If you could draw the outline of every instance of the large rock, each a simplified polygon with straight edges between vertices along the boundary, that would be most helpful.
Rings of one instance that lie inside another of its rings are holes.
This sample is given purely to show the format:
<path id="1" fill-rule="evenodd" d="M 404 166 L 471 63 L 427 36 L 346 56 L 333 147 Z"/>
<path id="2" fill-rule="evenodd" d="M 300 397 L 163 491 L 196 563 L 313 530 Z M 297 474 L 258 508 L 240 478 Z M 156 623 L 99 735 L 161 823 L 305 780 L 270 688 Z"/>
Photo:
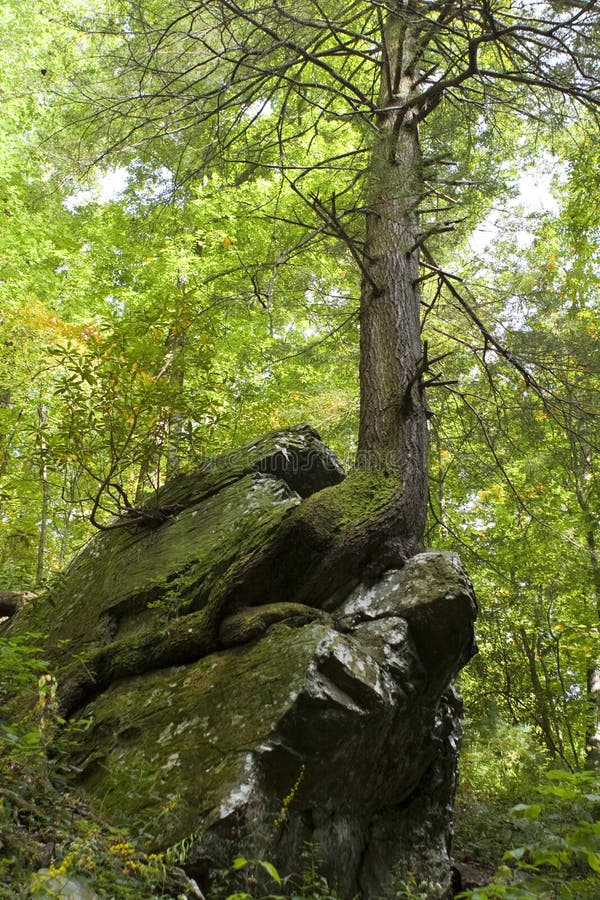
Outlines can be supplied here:
<path id="1" fill-rule="evenodd" d="M 167 850 L 210 892 L 211 879 L 238 855 L 272 861 L 282 873 L 300 872 L 308 846 L 323 873 L 344 898 L 386 899 L 407 878 L 425 897 L 442 898 L 449 893 L 453 797 L 462 708 L 452 680 L 472 655 L 475 606 L 470 585 L 455 554 L 431 551 L 412 557 L 402 568 L 313 605 L 303 601 L 293 554 L 305 551 L 281 539 L 307 496 L 328 491 L 344 477 L 340 465 L 307 426 L 268 437 L 167 485 L 155 502 L 171 511 L 168 520 L 153 530 L 139 523 L 105 532 L 88 545 L 50 595 L 28 604 L 9 627 L 14 631 L 45 630 L 49 655 L 56 661 L 63 712 L 69 716 L 82 789 L 103 815 L 138 831 L 152 850 Z"/>

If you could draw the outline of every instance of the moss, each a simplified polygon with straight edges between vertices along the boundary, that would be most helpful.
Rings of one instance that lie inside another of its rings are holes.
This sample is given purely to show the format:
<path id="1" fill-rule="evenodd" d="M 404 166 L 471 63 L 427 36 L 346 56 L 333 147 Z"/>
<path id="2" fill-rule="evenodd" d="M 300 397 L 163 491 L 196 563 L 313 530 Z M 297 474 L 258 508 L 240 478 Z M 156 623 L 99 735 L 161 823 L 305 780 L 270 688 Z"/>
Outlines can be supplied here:
<path id="1" fill-rule="evenodd" d="M 370 471 L 356 470 L 350 478 L 339 486 L 339 500 L 344 510 L 341 522 L 343 527 L 354 527 L 373 520 L 392 500 L 398 492 L 399 487 L 397 478 L 379 470 Z"/>
<path id="2" fill-rule="evenodd" d="M 315 622 L 299 630 L 276 624 L 260 642 L 210 655 L 186 667 L 172 668 L 128 679 L 111 687 L 83 710 L 70 727 L 76 731 L 84 720 L 91 720 L 85 735 L 86 755 L 75 761 L 82 767 L 81 784 L 95 809 L 113 821 L 132 824 L 145 834 L 149 845 L 160 849 L 183 839 L 200 825 L 206 827 L 230 796 L 232 811 L 236 804 L 235 789 L 251 790 L 253 778 L 252 758 L 246 749 L 267 742 L 273 727 L 292 705 L 305 680 L 307 668 L 317 646 L 327 633 L 326 627 Z"/>
<path id="3" fill-rule="evenodd" d="M 189 611 L 195 611 L 207 603 L 213 588 L 235 562 L 264 545 L 299 499 L 284 483 L 271 477 L 253 474 L 223 488 L 218 495 L 184 510 L 173 520 L 158 529 L 120 529 L 102 534 L 90 542 L 48 594 L 26 607 L 13 626 L 16 630 L 49 634 L 47 652 L 56 658 L 65 658 L 65 641 L 70 642 L 78 657 L 85 657 L 88 651 L 127 639 L 131 642 L 137 636 L 164 633 L 168 626 L 165 619 Z M 121 645 L 124 653 L 128 645 L 125 641 Z"/>
<path id="4" fill-rule="evenodd" d="M 320 610 L 302 604 L 291 602 L 276 602 L 253 607 L 246 607 L 235 612 L 228 616 L 221 622 L 219 630 L 219 641 L 222 646 L 228 647 L 243 643 L 262 635 L 275 623 L 286 621 L 295 627 L 305 624 L 310 621 L 317 620 L 325 622 L 329 620 L 328 616 Z"/>
<path id="5" fill-rule="evenodd" d="M 136 633 L 79 656 L 60 673 L 58 697 L 62 714 L 67 715 L 117 679 L 169 666 L 193 662 L 217 648 L 217 623 L 223 597 L 217 589 L 209 599 L 204 608 L 174 620 L 162 630 L 149 630 L 140 634 Z"/>
<path id="6" fill-rule="evenodd" d="M 294 514 L 294 520 L 305 520 L 318 535 L 324 540 L 342 532 L 349 528 L 356 528 L 366 522 L 371 522 L 393 499 L 399 488 L 397 478 L 379 470 L 371 471 L 356 469 L 343 482 L 332 487 L 326 488 L 305 501 Z"/>

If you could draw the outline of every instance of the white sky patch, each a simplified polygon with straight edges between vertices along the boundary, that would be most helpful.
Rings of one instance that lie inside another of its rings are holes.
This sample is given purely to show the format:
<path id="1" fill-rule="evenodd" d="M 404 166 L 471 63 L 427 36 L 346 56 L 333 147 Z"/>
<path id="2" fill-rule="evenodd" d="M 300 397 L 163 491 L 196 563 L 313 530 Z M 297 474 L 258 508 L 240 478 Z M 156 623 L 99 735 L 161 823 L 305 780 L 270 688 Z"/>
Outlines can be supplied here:
<path id="1" fill-rule="evenodd" d="M 104 204 L 120 198 L 125 190 L 129 179 L 128 170 L 124 167 L 119 167 L 102 173 L 96 186 L 91 188 L 83 188 L 78 190 L 64 201 L 64 205 L 70 212 L 75 212 L 80 208 L 94 202 Z"/>
<path id="2" fill-rule="evenodd" d="M 558 213 L 559 205 L 551 190 L 552 185 L 555 175 L 554 171 L 540 171 L 534 168 L 530 168 L 521 175 L 518 182 L 519 196 L 513 203 L 522 206 L 525 212 L 545 212 Z"/>
<path id="3" fill-rule="evenodd" d="M 75 193 L 66 199 L 62 204 L 71 212 L 76 212 L 79 208 L 89 204 L 94 200 L 95 195 L 95 191 L 90 189 L 86 190 L 80 190 Z"/>
<path id="4" fill-rule="evenodd" d="M 483 252 L 489 250 L 491 245 L 500 237 L 505 230 L 507 220 L 513 222 L 522 220 L 523 227 L 518 229 L 515 235 L 518 245 L 523 248 L 530 246 L 534 238 L 525 221 L 526 217 L 558 213 L 559 205 L 552 192 L 552 187 L 556 177 L 560 172 L 559 162 L 549 155 L 539 159 L 535 166 L 531 166 L 523 171 L 517 181 L 518 196 L 508 201 L 504 209 L 491 211 L 482 223 L 478 226 L 470 237 L 469 244 L 474 254 L 479 255 Z"/>
<path id="5" fill-rule="evenodd" d="M 247 117 L 253 119 L 261 117 L 266 117 L 272 114 L 273 108 L 270 100 L 266 99 L 264 100 L 257 100 L 247 106 L 244 112 Z"/>
<path id="6" fill-rule="evenodd" d="M 128 170 L 124 167 L 119 167 L 106 173 L 101 179 L 98 197 L 98 202 L 103 204 L 120 198 L 126 189 L 129 178 Z"/>

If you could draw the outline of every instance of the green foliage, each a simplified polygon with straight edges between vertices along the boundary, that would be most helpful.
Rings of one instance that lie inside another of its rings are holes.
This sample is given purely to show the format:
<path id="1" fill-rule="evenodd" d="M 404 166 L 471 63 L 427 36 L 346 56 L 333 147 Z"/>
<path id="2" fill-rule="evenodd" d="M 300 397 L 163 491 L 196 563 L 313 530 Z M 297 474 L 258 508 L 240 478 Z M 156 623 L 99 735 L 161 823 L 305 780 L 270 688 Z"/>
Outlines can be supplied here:
<path id="1" fill-rule="evenodd" d="M 338 900 L 338 894 L 329 886 L 326 878 L 319 873 L 311 847 L 306 849 L 302 861 L 304 867 L 301 875 L 293 875 L 281 876 L 277 869 L 271 862 L 263 860 L 252 860 L 245 857 L 238 857 L 233 860 L 231 877 L 228 881 L 228 893 L 224 900 L 310 900 Z M 275 893 L 268 888 L 276 884 Z M 236 883 L 231 894 L 232 882 Z"/>
<path id="2" fill-rule="evenodd" d="M 547 765 L 547 754 L 541 749 L 531 726 L 514 724 L 505 720 L 491 702 L 486 714 L 475 719 L 465 718 L 466 735 L 460 761 L 461 793 L 482 802 L 513 804 L 536 779 L 539 771 Z"/>
<path id="3" fill-rule="evenodd" d="M 14 797 L 15 791 L 20 791 L 22 785 L 29 785 L 29 792 L 43 789 L 47 776 L 46 757 L 50 729 L 53 725 L 54 686 L 39 648 L 35 643 L 37 635 L 25 637 L 4 638 L 0 643 L 0 773 L 1 780 L 0 795 L 6 790 Z M 24 715 L 17 716 L 13 703 L 17 696 L 25 709 L 30 708 Z M 7 802 L 7 794 L 2 801 Z"/>
<path id="4" fill-rule="evenodd" d="M 600 867 L 600 783 L 597 775 L 590 772 L 573 773 L 561 770 L 549 770 L 545 775 L 546 780 L 535 788 L 538 799 L 531 803 L 518 803 L 511 811 L 515 828 L 520 834 L 519 846 L 505 852 L 503 858 L 505 864 L 500 867 L 493 882 L 485 887 L 458 895 L 473 900 L 519 899 L 530 897 L 561 898 L 596 898 L 598 890 Z"/>
<path id="5" fill-rule="evenodd" d="M 456 803 L 455 850 L 460 856 L 477 863 L 480 867 L 493 873 L 501 861 L 502 850 L 521 838 L 510 809 L 524 797 L 528 797 L 548 762 L 531 727 L 524 725 L 516 725 L 505 720 L 492 702 L 484 715 L 466 718 L 465 727 L 465 739 L 461 752 L 459 768 L 459 787 Z"/>
<path id="6" fill-rule="evenodd" d="M 31 887 L 33 895 L 42 890 L 46 878 L 75 875 L 85 881 L 98 895 L 135 900 L 142 897 L 170 898 L 185 890 L 187 881 L 183 874 L 166 863 L 162 854 L 148 854 L 134 848 L 124 832 L 97 821 L 87 810 L 82 800 L 66 791 L 65 775 L 74 774 L 68 768 L 68 748 L 57 736 L 57 728 L 63 723 L 56 711 L 55 684 L 37 645 L 38 635 L 23 637 L 4 637 L 0 643 L 0 897 L 13 898 Z M 43 867 L 44 874 L 35 875 Z"/>
<path id="7" fill-rule="evenodd" d="M 47 879 L 75 876 L 86 884 L 99 895 L 134 900 L 138 897 L 166 898 L 173 896 L 168 889 L 168 872 L 160 855 L 147 855 L 136 850 L 128 841 L 126 836 L 115 830 L 109 832 L 91 820 L 82 820 L 71 830 L 64 854 L 31 880 L 31 892 L 34 897 L 38 893 L 45 894 L 44 886 Z"/>
<path id="8" fill-rule="evenodd" d="M 479 636 L 480 655 L 463 675 L 463 687 L 473 720 L 485 722 L 491 702 L 506 722 L 531 727 L 535 738 L 567 769 L 585 764 L 591 721 L 587 690 L 588 671 L 600 652 L 598 624 L 598 498 L 598 399 L 600 386 L 596 334 L 598 307 L 597 232 L 584 222 L 581 186 L 583 180 L 593 192 L 594 173 L 577 153 L 557 194 L 562 204 L 559 214 L 531 217 L 527 244 L 506 229 L 484 258 L 477 259 L 478 309 L 495 322 L 504 347 L 523 367 L 520 375 L 501 354 L 484 345 L 469 370 L 465 352 L 451 363 L 458 385 L 445 396 L 434 398 L 432 481 L 432 539 L 459 551 L 472 575 L 480 603 Z M 581 147 L 589 146 L 590 136 L 584 132 L 577 137 Z M 474 269 L 465 265 L 464 274 L 473 276 Z M 447 322 L 435 325 L 448 332 Z"/>

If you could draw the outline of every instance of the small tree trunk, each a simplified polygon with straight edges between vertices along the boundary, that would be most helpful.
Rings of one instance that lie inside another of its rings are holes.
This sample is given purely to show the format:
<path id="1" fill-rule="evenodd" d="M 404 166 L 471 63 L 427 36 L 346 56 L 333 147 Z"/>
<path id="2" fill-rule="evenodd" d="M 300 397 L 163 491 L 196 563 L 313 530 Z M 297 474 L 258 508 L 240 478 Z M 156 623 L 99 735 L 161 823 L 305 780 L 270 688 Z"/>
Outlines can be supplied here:
<path id="1" fill-rule="evenodd" d="M 523 649 L 528 662 L 532 690 L 535 700 L 535 717 L 542 734 L 545 743 L 552 756 L 559 757 L 564 760 L 564 756 L 559 745 L 556 740 L 554 731 L 552 727 L 546 694 L 539 675 L 536 657 L 536 650 L 533 642 L 529 638 L 524 627 L 519 627 L 519 633 Z"/>
<path id="2" fill-rule="evenodd" d="M 437 434 L 436 439 L 435 446 L 437 461 L 437 512 L 439 519 L 439 526 L 443 529 L 446 523 L 447 516 L 446 511 L 446 491 L 445 486 L 447 471 L 447 462 L 444 458 L 444 453 L 439 434 Z"/>
<path id="3" fill-rule="evenodd" d="M 586 768 L 600 772 L 600 662 L 596 659 L 587 671 L 587 681 L 588 719 L 586 733 Z M 600 631 L 600 567 L 594 529 L 590 525 L 587 535 L 587 542 L 591 564 L 595 606 L 599 624 L 594 628 L 597 635 Z"/>
<path id="4" fill-rule="evenodd" d="M 184 358 L 187 341 L 187 325 L 189 314 L 188 301 L 191 294 L 186 293 L 185 287 L 180 278 L 181 298 L 176 309 L 174 318 L 165 342 L 167 356 L 170 361 L 168 369 L 168 376 L 170 391 L 170 397 L 176 398 L 176 403 L 180 403 L 183 395 L 185 376 L 184 365 Z M 171 408 L 168 413 L 168 439 L 166 476 L 168 480 L 177 474 L 181 466 L 182 444 L 184 418 L 179 408 Z"/>
<path id="5" fill-rule="evenodd" d="M 40 517 L 40 528 L 37 551 L 35 583 L 37 587 L 42 583 L 45 571 L 45 556 L 47 537 L 49 506 L 50 501 L 47 462 L 47 446 L 44 432 L 47 418 L 47 404 L 39 404 L 38 409 L 39 443 L 39 450 L 40 458 L 39 467 L 42 495 Z"/>
<path id="6" fill-rule="evenodd" d="M 179 472 L 181 465 L 182 441 L 184 422 L 183 414 L 178 410 L 170 411 L 168 425 L 168 437 L 167 458 L 166 479 L 174 477 Z M 184 382 L 184 376 L 183 369 L 179 366 L 175 366 L 170 380 L 176 396 L 180 396 L 183 394 Z M 183 334 L 181 340 L 181 347 L 185 340 L 185 334 Z"/>
<path id="7" fill-rule="evenodd" d="M 595 666 L 588 671 L 587 678 L 587 691 L 588 701 L 590 709 L 588 721 L 588 728 L 586 738 L 586 768 L 600 772 L 600 666 Z"/>
<path id="8" fill-rule="evenodd" d="M 591 507 L 588 483 L 592 481 L 594 475 L 585 420 L 568 417 L 566 424 L 570 443 L 572 468 L 574 479 L 575 494 L 585 523 L 586 540 L 591 578 L 591 596 L 596 620 L 592 629 L 596 636 L 600 633 L 600 566 L 596 538 L 596 518 Z M 585 734 L 585 767 L 600 772 L 600 660 L 596 658 L 590 660 L 586 675 L 587 701 L 587 714 Z"/>
<path id="9" fill-rule="evenodd" d="M 68 464 L 65 466 L 62 489 L 62 495 L 65 506 L 64 510 L 59 549 L 58 563 L 59 569 L 63 569 L 67 559 L 70 527 L 74 510 L 76 505 L 76 501 L 77 485 L 82 473 L 80 468 L 71 471 Z"/>

